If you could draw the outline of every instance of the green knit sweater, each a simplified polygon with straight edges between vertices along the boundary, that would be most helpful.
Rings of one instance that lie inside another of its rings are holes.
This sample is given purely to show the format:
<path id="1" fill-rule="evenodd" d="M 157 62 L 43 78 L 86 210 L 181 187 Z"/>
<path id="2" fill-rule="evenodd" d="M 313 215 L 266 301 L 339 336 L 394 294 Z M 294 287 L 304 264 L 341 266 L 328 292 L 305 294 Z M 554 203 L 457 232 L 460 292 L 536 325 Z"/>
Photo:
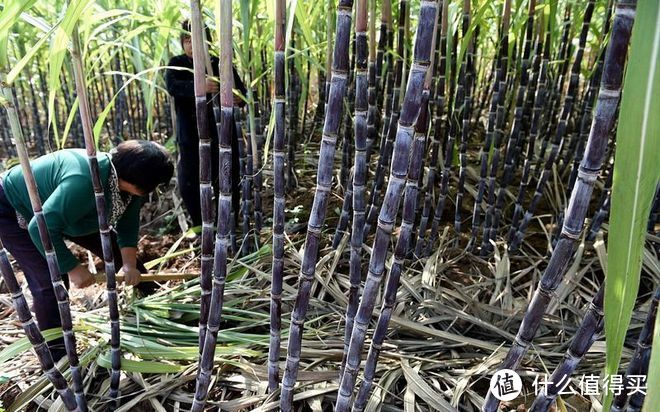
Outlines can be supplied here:
<path id="1" fill-rule="evenodd" d="M 85 151 L 80 149 L 65 149 L 41 157 L 31 162 L 34 177 L 38 188 L 44 215 L 53 246 L 57 255 L 59 267 L 62 273 L 68 272 L 78 265 L 78 261 L 65 245 L 64 238 L 82 236 L 100 232 L 90 171 Z M 29 222 L 28 230 L 33 242 L 45 258 L 44 251 L 21 168 L 17 165 L 3 175 L 3 187 L 7 198 L 13 207 Z M 115 226 L 119 247 L 136 247 L 139 224 L 139 211 L 143 202 L 142 198 L 134 196 Z M 100 152 L 97 154 L 102 183 L 105 193 L 107 217 L 111 214 L 111 200 L 108 187 L 111 165 L 110 154 Z"/>

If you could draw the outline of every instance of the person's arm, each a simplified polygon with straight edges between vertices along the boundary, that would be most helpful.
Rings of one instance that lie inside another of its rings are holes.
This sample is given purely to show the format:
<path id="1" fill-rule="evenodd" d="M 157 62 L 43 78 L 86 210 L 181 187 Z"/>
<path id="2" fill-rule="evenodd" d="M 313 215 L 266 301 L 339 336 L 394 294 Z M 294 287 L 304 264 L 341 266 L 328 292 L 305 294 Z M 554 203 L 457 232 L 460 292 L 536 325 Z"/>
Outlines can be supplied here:
<path id="1" fill-rule="evenodd" d="M 94 206 L 94 195 L 89 181 L 72 177 L 64 180 L 42 205 L 42 209 L 52 244 L 57 256 L 60 273 L 72 273 L 78 279 L 84 279 L 86 275 L 85 271 L 89 272 L 80 263 L 66 246 L 63 235 L 64 228 L 74 226 L 79 216 L 83 216 L 90 212 Z M 35 216 L 29 221 L 28 230 L 33 242 L 41 254 L 45 257 L 45 253 Z M 82 275 L 79 278 L 75 275 Z"/>
<path id="2" fill-rule="evenodd" d="M 137 267 L 137 247 L 122 247 L 120 251 L 122 258 L 123 265 L 122 266 L 121 271 L 124 275 L 125 283 L 132 286 L 140 283 L 141 279 L 141 274 Z"/>
<path id="3" fill-rule="evenodd" d="M 132 200 L 116 224 L 117 239 L 121 254 L 123 264 L 121 270 L 125 277 L 125 283 L 129 285 L 135 285 L 141 281 L 141 275 L 137 267 L 137 245 L 139 226 L 139 214 L 143 201 L 142 197 Z"/>
<path id="4" fill-rule="evenodd" d="M 194 81 L 185 73 L 191 69 L 183 67 L 179 63 L 179 56 L 173 58 L 169 61 L 168 66 L 177 67 L 181 67 L 181 69 L 167 68 L 165 74 L 165 81 L 167 90 L 170 95 L 176 98 L 181 97 L 194 97 Z"/>

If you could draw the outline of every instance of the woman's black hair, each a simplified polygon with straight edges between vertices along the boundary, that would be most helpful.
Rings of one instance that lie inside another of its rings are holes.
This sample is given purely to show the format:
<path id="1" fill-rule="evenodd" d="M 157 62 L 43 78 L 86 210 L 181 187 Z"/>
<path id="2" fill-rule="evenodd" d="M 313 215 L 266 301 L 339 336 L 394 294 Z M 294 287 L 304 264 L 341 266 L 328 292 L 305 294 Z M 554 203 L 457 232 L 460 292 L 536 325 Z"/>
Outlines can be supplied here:
<path id="1" fill-rule="evenodd" d="M 128 140 L 121 143 L 111 151 L 112 157 L 112 162 L 117 172 L 118 178 L 123 180 L 136 186 L 146 194 L 152 192 L 159 184 L 168 184 L 173 176 L 174 168 L 171 156 L 163 146 L 155 142 L 143 140 Z"/>
<path id="2" fill-rule="evenodd" d="M 182 48 L 184 39 L 192 37 L 191 36 L 191 23 L 189 19 L 184 19 L 181 26 L 182 31 L 180 35 L 180 40 Z M 208 26 L 205 25 L 204 28 L 205 31 L 206 41 L 211 42 L 212 42 L 211 32 Z"/>

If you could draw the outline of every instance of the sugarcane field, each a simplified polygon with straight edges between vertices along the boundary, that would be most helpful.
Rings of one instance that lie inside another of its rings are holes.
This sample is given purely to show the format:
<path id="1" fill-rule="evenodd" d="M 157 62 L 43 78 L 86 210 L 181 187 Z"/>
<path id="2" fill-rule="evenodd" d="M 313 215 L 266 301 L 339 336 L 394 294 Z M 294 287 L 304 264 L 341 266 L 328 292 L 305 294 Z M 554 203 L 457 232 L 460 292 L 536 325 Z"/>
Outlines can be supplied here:
<path id="1" fill-rule="evenodd" d="M 496 412 L 660 412 L 660 67 L 660 1 L 649 0 L 0 0 L 0 411 L 71 411 Z"/>

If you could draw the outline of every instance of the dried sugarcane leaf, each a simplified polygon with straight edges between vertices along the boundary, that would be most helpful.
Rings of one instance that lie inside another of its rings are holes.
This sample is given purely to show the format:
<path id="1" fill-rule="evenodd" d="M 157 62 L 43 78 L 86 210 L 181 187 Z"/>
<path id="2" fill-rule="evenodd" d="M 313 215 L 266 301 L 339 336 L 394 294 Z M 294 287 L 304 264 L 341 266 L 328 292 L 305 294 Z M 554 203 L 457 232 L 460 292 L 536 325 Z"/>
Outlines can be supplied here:
<path id="1" fill-rule="evenodd" d="M 456 409 L 449 404 L 444 398 L 444 396 L 425 382 L 416 370 L 410 367 L 406 359 L 401 359 L 401 366 L 409 388 L 418 396 L 424 400 L 427 404 L 435 410 L 442 411 L 455 411 Z M 414 404 L 414 397 L 413 399 L 413 406 Z"/>

